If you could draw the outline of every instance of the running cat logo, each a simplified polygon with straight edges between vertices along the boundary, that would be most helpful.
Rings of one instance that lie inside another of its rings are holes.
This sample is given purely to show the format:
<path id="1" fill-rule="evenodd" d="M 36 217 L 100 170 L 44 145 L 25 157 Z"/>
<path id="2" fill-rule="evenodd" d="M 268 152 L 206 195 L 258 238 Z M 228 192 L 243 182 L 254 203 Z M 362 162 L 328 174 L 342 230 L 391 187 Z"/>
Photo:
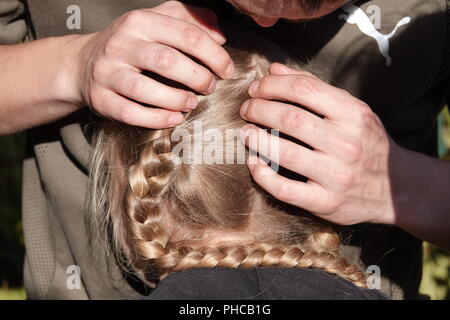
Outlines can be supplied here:
<path id="1" fill-rule="evenodd" d="M 393 37 L 399 28 L 404 25 L 409 23 L 412 19 L 409 17 L 405 17 L 399 21 L 392 32 L 388 34 L 383 34 L 376 30 L 376 29 L 367 15 L 363 10 L 352 3 L 350 3 L 343 6 L 344 13 L 339 15 L 339 19 L 345 19 L 348 23 L 352 24 L 356 24 L 359 28 L 361 32 L 372 38 L 376 40 L 381 54 L 385 57 L 387 66 L 391 66 L 392 60 L 389 54 L 389 39 Z"/>

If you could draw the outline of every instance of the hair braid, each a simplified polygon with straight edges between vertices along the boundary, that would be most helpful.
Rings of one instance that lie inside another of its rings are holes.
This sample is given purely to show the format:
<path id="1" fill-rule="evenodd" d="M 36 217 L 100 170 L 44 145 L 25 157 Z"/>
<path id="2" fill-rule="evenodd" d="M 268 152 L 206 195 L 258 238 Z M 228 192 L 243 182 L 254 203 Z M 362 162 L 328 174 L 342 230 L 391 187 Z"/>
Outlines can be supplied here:
<path id="1" fill-rule="evenodd" d="M 342 277 L 361 287 L 366 287 L 365 275 L 357 265 L 350 265 L 339 254 L 340 239 L 330 225 L 310 214 L 284 204 L 272 198 L 254 183 L 245 164 L 198 164 L 180 163 L 171 140 L 172 129 L 156 130 L 145 130 L 114 123 L 103 128 L 98 136 L 91 174 L 93 190 L 91 197 L 92 214 L 105 240 L 112 236 L 113 243 L 107 243 L 116 255 L 123 259 L 122 267 L 135 273 L 148 284 L 153 285 L 171 273 L 201 267 L 251 268 L 269 266 L 316 268 Z M 219 80 L 216 92 L 199 100 L 199 106 L 187 114 L 184 123 L 177 127 L 188 132 L 187 138 L 196 138 L 194 121 L 201 121 L 205 128 L 215 128 L 222 132 L 240 128 L 246 123 L 239 115 L 239 108 L 248 97 L 247 89 L 250 82 L 266 74 L 271 61 L 290 61 L 283 51 L 272 44 L 250 35 L 239 36 L 240 32 L 231 32 L 228 37 L 229 41 L 234 39 L 235 48 L 227 47 L 237 67 L 237 76 L 232 80 Z M 186 155 L 191 156 L 195 149 L 187 151 Z M 237 155 L 237 148 L 232 147 L 233 152 Z"/>
<path id="2" fill-rule="evenodd" d="M 140 153 L 137 163 L 130 167 L 129 176 L 129 188 L 126 193 L 127 213 L 127 224 L 130 234 L 130 243 L 135 255 L 136 259 L 130 262 L 140 269 L 141 269 L 139 261 L 157 258 L 167 254 L 167 250 L 166 246 L 170 235 L 163 227 L 164 217 L 162 214 L 160 206 L 161 199 L 166 191 L 170 181 L 172 173 L 176 166 L 176 160 L 173 154 L 171 153 L 172 149 L 169 130 L 158 130 L 152 135 L 149 140 L 145 141 L 144 147 Z"/>
<path id="3" fill-rule="evenodd" d="M 174 272 L 179 272 L 193 268 L 210 267 L 242 268 L 268 267 L 272 266 L 293 268 L 291 267 L 314 268 L 323 270 L 331 274 L 337 275 L 355 284 L 360 287 L 366 287 L 366 275 L 358 268 L 349 264 L 343 259 L 330 252 L 317 252 L 310 250 L 305 250 L 298 245 L 288 246 L 283 246 L 275 244 L 259 243 L 254 243 L 246 246 L 220 247 L 216 248 L 208 247 L 198 249 L 185 247 L 175 247 L 167 251 L 167 253 L 153 260 L 154 265 L 158 265 L 161 279 Z"/>

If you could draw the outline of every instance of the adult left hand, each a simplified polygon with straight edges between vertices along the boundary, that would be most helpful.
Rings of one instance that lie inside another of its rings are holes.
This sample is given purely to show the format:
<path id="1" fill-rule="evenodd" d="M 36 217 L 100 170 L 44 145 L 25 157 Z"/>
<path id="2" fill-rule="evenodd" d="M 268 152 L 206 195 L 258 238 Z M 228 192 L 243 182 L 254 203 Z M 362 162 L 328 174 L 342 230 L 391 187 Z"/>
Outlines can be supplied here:
<path id="1" fill-rule="evenodd" d="M 304 71 L 294 70 L 276 62 L 270 68 L 270 74 L 250 86 L 249 93 L 252 98 L 244 103 L 241 108 L 241 116 L 249 122 L 276 129 L 283 133 L 311 146 L 312 150 L 286 139 L 279 139 L 279 165 L 308 178 L 306 183 L 289 179 L 278 174 L 267 174 L 267 164 L 250 156 L 248 163 L 251 174 L 256 182 L 268 192 L 278 199 L 309 211 L 320 217 L 339 224 L 348 225 L 363 222 L 371 222 L 391 224 L 395 222 L 395 215 L 390 182 L 390 159 L 401 157 L 402 149 L 391 140 L 378 117 L 368 105 L 345 91 L 332 86 L 322 81 L 312 74 Z M 269 133 L 252 124 L 248 124 L 241 129 L 241 139 L 250 148 L 270 158 L 270 154 L 264 154 L 266 147 L 271 141 Z M 289 103 L 299 104 L 305 108 L 300 108 Z"/>

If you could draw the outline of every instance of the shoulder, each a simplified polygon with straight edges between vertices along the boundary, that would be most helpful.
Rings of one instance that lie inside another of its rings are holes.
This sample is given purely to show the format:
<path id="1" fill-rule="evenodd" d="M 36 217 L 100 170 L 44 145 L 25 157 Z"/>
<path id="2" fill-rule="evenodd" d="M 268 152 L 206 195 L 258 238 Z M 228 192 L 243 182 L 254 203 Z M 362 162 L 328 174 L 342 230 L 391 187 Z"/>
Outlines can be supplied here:
<path id="1" fill-rule="evenodd" d="M 314 269 L 290 268 L 272 268 L 237 269 L 223 268 L 200 268 L 172 274 L 162 281 L 158 287 L 146 298 L 153 300 L 176 299 L 190 299 L 199 300 L 218 299 L 277 300 L 281 299 L 288 300 L 349 300 L 388 299 L 383 294 L 375 290 L 362 289 L 345 280 L 322 271 Z"/>

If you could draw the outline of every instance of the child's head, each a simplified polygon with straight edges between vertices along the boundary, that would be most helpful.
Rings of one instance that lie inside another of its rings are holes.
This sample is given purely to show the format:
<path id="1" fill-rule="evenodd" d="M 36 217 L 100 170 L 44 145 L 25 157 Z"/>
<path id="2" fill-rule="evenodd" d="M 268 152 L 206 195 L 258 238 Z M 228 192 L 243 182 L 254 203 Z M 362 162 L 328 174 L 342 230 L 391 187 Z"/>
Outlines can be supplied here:
<path id="1" fill-rule="evenodd" d="M 233 133 L 245 124 L 239 114 L 240 105 L 249 98 L 247 91 L 251 82 L 265 75 L 271 62 L 277 59 L 296 67 L 283 51 L 260 39 L 247 35 L 231 36 L 232 44 L 227 46 L 238 70 L 233 80 L 219 80 L 216 92 L 209 96 L 201 97 L 198 108 L 186 114 L 184 123 L 175 128 L 160 130 L 151 130 L 131 127 L 116 123 L 109 123 L 101 128 L 97 140 L 91 176 L 94 188 L 92 198 L 93 207 L 101 228 L 109 230 L 113 241 L 113 248 L 123 256 L 132 270 L 148 283 L 155 283 L 169 273 L 196 267 L 240 267 L 245 268 L 262 266 L 315 267 L 340 275 L 363 286 L 364 275 L 356 268 L 348 265 L 338 257 L 339 238 L 328 225 L 307 213 L 283 204 L 272 198 L 254 183 L 245 164 L 238 158 L 248 154 Z M 205 159 L 210 155 L 216 162 Z"/>

